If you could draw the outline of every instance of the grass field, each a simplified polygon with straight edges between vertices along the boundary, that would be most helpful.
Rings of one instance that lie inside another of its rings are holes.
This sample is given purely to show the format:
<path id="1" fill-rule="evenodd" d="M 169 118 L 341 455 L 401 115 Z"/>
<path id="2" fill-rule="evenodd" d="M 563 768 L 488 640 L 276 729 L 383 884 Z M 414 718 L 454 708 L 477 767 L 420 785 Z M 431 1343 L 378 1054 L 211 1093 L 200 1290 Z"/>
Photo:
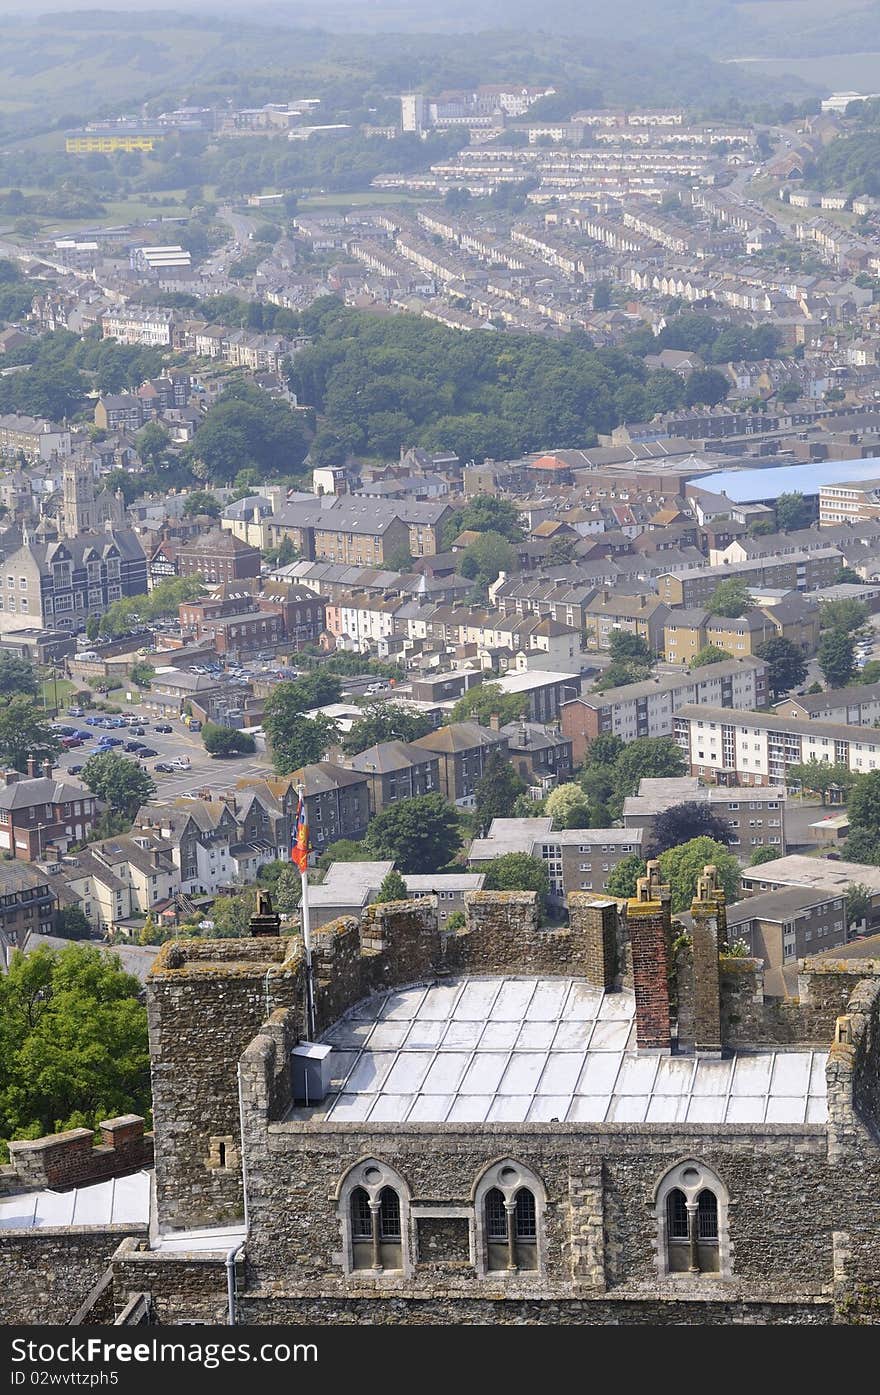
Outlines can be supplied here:
<path id="1" fill-rule="evenodd" d="M 50 679 L 45 680 L 41 686 L 41 694 L 38 700 L 47 708 L 53 708 L 57 706 L 59 710 L 63 710 L 69 702 L 73 693 L 77 690 L 77 685 L 66 679 L 60 678 L 56 680 Z"/>

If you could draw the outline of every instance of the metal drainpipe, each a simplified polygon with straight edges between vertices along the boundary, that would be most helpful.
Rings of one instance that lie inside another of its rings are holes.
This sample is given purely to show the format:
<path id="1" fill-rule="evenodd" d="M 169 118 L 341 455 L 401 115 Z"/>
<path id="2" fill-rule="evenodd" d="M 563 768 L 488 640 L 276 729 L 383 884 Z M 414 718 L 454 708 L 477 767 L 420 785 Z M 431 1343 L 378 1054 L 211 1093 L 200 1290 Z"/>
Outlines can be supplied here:
<path id="1" fill-rule="evenodd" d="M 243 1247 L 239 1244 L 230 1249 L 226 1256 L 227 1291 L 228 1307 L 228 1325 L 232 1326 L 236 1325 L 235 1300 L 235 1284 L 236 1280 L 235 1271 L 236 1260 Z"/>

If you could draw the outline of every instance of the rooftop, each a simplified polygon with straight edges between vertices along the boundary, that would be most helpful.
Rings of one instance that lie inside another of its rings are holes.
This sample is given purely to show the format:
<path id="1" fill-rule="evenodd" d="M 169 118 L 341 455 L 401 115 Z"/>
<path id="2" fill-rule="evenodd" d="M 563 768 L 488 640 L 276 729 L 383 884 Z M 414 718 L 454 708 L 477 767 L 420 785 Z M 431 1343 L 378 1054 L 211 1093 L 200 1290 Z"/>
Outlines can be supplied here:
<path id="1" fill-rule="evenodd" d="M 862 460 L 824 461 L 757 469 L 727 470 L 707 476 L 691 478 L 688 489 L 704 489 L 716 494 L 724 494 L 734 503 L 758 502 L 778 498 L 781 493 L 798 491 L 815 497 L 823 486 L 876 480 L 880 474 L 880 457 L 872 457 Z"/>
<path id="2" fill-rule="evenodd" d="M 604 994 L 581 978 L 464 977 L 373 996 L 354 1007 L 321 1039 L 332 1046 L 332 1090 L 320 1105 L 292 1110 L 292 1121 L 445 1123 L 524 1122 L 614 1123 L 823 1124 L 827 1117 L 824 1050 L 758 1051 L 724 1059 L 636 1055 L 633 993 Z"/>
<path id="3" fill-rule="evenodd" d="M 762 883 L 808 888 L 828 892 L 845 893 L 851 883 L 865 884 L 874 895 L 880 893 L 880 869 L 865 864 L 793 854 L 756 867 L 742 868 L 742 877 L 751 884 Z"/>
<path id="4" fill-rule="evenodd" d="M 0 1198 L 0 1231 L 75 1226 L 148 1225 L 150 1209 L 150 1174 L 144 1170 L 128 1176 L 59 1192 L 48 1190 L 22 1193 Z"/>

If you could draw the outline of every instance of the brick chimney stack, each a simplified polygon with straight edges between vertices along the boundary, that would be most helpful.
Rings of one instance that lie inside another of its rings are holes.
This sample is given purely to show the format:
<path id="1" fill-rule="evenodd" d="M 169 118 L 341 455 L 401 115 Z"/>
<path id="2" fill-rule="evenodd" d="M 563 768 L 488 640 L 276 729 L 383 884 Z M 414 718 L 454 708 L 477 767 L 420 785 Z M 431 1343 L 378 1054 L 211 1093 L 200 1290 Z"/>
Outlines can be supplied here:
<path id="1" fill-rule="evenodd" d="M 36 757 L 30 754 L 27 758 L 27 776 L 32 779 L 36 777 L 37 769 L 37 764 Z"/>
<path id="2" fill-rule="evenodd" d="M 720 1057 L 722 1050 L 720 1005 L 719 944 L 726 941 L 726 906 L 724 890 L 719 886 L 716 867 L 708 864 L 698 879 L 695 897 L 691 905 L 692 923 L 692 949 L 694 980 L 694 1043 L 697 1054 Z"/>
<path id="3" fill-rule="evenodd" d="M 671 933 L 670 888 L 660 882 L 659 864 L 654 861 L 647 863 L 647 875 L 638 880 L 636 896 L 628 900 L 626 913 L 631 950 L 636 1013 L 637 1049 L 657 1054 L 669 1054 L 671 1050 L 671 1018 L 669 980 L 671 961 Z"/>
<path id="4" fill-rule="evenodd" d="M 51 777 L 53 768 L 51 759 L 47 758 L 43 762 L 43 772 L 46 779 Z"/>

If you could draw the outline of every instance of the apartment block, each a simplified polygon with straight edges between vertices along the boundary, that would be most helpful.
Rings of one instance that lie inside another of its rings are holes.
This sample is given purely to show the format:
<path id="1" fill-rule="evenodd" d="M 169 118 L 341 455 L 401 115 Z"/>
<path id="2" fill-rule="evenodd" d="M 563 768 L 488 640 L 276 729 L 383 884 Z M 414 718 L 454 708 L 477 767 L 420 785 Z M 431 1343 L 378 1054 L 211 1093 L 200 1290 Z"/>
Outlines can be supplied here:
<path id="1" fill-rule="evenodd" d="M 780 716 L 805 720 L 816 720 L 851 726 L 874 726 L 880 719 L 880 683 L 839 689 L 829 689 L 822 693 L 791 696 L 774 705 L 774 709 Z"/>
<path id="2" fill-rule="evenodd" d="M 612 635 L 618 632 L 632 633 L 644 639 L 654 653 L 662 652 L 664 629 L 668 613 L 668 606 L 663 600 L 645 591 L 635 596 L 618 594 L 604 587 L 584 606 L 584 624 L 587 646 L 603 650 L 609 649 Z"/>
<path id="3" fill-rule="evenodd" d="M 468 855 L 469 864 L 477 869 L 495 858 L 511 852 L 522 852 L 543 860 L 547 867 L 551 899 L 559 903 L 572 891 L 604 892 L 609 875 L 624 857 L 641 853 L 645 837 L 642 828 L 580 829 L 552 830 L 552 820 L 548 818 L 528 819 L 493 819 L 487 837 L 473 840 Z"/>
<path id="4" fill-rule="evenodd" d="M 808 591 L 831 584 L 844 564 L 842 552 L 830 547 L 777 559 L 760 559 L 748 562 L 698 568 L 682 573 L 663 572 L 656 579 L 658 598 L 669 607 L 706 607 L 721 580 L 740 580 L 753 587 L 785 588 L 789 590 Z"/>
<path id="5" fill-rule="evenodd" d="M 683 705 L 694 704 L 748 710 L 764 705 L 767 700 L 767 668 L 763 661 L 749 656 L 706 666 L 683 675 L 663 674 L 645 681 L 575 698 L 563 704 L 561 711 L 562 732 L 572 741 L 572 756 L 576 766 L 582 762 L 590 741 L 600 734 L 615 734 L 628 741 L 645 736 L 672 736 L 674 715 Z"/>
<path id="6" fill-rule="evenodd" d="M 624 799 L 623 822 L 625 828 L 644 828 L 647 846 L 652 842 L 656 821 L 659 815 L 683 803 L 698 803 L 705 806 L 727 824 L 729 831 L 728 844 L 737 856 L 747 862 L 757 848 L 770 847 L 784 856 L 786 852 L 785 818 L 788 795 L 784 787 L 771 786 L 745 789 L 703 785 L 694 775 L 677 778 L 645 778 L 640 783 L 638 794 Z"/>
<path id="7" fill-rule="evenodd" d="M 686 705 L 674 716 L 674 735 L 685 756 L 691 773 L 721 785 L 784 785 L 788 767 L 812 759 L 845 765 L 853 774 L 864 774 L 880 768 L 880 731 L 854 726 L 747 712 L 730 713 L 721 708 Z"/>

